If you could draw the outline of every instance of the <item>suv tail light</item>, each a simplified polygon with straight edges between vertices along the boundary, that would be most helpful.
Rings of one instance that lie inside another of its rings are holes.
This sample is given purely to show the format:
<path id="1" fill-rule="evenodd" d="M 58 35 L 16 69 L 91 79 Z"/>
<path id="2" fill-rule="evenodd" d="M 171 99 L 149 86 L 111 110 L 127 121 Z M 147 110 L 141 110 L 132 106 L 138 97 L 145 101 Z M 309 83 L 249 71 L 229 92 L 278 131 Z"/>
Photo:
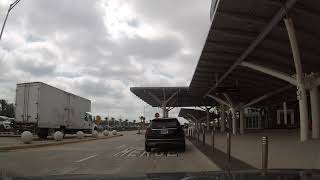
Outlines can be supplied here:
<path id="1" fill-rule="evenodd" d="M 152 130 L 151 129 L 149 126 L 146 130 L 145 134 L 146 136 L 150 135 Z"/>

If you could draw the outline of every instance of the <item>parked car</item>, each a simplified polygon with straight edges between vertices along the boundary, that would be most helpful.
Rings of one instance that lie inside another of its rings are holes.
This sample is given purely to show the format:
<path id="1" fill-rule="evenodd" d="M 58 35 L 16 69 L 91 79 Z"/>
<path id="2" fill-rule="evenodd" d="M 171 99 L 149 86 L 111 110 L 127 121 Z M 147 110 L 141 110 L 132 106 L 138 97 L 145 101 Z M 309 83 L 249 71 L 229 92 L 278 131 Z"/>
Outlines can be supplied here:
<path id="1" fill-rule="evenodd" d="M 7 131 L 13 129 L 13 127 L 11 122 L 8 117 L 4 116 L 0 116 L 0 131 Z"/>
<path id="2" fill-rule="evenodd" d="M 149 126 L 146 130 L 145 137 L 145 150 L 150 153 L 151 149 L 152 148 L 171 147 L 177 148 L 182 151 L 185 151 L 185 136 L 184 131 L 178 120 L 175 118 L 159 118 L 151 120 L 150 127 Z"/>

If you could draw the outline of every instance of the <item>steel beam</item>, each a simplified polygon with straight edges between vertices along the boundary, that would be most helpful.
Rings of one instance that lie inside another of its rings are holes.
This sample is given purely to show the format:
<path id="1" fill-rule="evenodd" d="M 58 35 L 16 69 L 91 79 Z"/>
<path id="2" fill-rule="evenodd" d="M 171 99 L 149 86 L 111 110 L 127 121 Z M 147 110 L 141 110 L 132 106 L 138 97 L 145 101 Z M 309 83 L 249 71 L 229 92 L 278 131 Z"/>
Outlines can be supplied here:
<path id="1" fill-rule="evenodd" d="M 231 99 L 227 93 L 223 93 L 223 95 L 227 100 L 230 105 L 233 106 L 234 104 Z"/>
<path id="2" fill-rule="evenodd" d="M 253 69 L 255 70 L 266 74 L 277 78 L 288 82 L 291 84 L 295 85 L 297 84 L 296 79 L 287 74 L 284 73 L 273 69 L 261 66 L 256 64 L 243 61 L 243 62 L 240 63 L 241 66 Z"/>
<path id="3" fill-rule="evenodd" d="M 235 62 L 228 70 L 228 71 L 223 74 L 218 81 L 218 84 L 210 88 L 208 92 L 207 91 L 206 96 L 209 95 L 212 90 L 217 86 L 234 70 L 243 60 L 247 58 L 249 54 L 253 51 L 270 32 L 283 18 L 286 15 L 287 11 L 291 9 L 296 2 L 298 0 L 287 0 L 285 4 L 283 6 L 275 15 L 272 19 L 263 29 L 261 33 L 257 36 L 255 40 L 251 42 L 251 43 L 248 47 Z"/>
<path id="4" fill-rule="evenodd" d="M 170 96 L 166 101 L 165 99 L 166 103 L 167 103 L 178 94 L 179 90 L 178 90 Z"/>
<path id="5" fill-rule="evenodd" d="M 162 101 L 156 96 L 152 93 L 150 92 L 147 93 L 160 105 L 158 106 L 162 106 Z"/>
<path id="6" fill-rule="evenodd" d="M 267 24 L 269 19 L 259 17 L 255 17 L 250 14 L 241 13 L 229 11 L 218 11 L 217 14 L 221 16 L 224 16 L 228 18 L 233 19 L 237 21 L 244 21 L 249 23 L 260 24 L 264 25 Z"/>
<path id="7" fill-rule="evenodd" d="M 256 34 L 251 32 L 235 29 L 225 28 L 216 28 L 212 30 L 209 31 L 212 33 L 217 34 L 221 34 L 223 35 L 232 37 L 237 38 L 248 39 L 250 40 L 255 38 L 256 36 Z"/>
<path id="8" fill-rule="evenodd" d="M 206 96 L 209 97 L 215 100 L 219 103 L 225 105 L 229 107 L 232 107 L 232 105 L 226 102 L 218 97 L 214 96 L 209 94 L 209 95 Z"/>
<path id="9" fill-rule="evenodd" d="M 176 107 L 171 107 L 167 109 L 168 112 L 175 108 Z"/>
<path id="10" fill-rule="evenodd" d="M 248 103 L 242 106 L 242 108 L 245 108 L 250 106 L 259 102 L 275 95 L 284 91 L 293 87 L 292 85 L 288 85 L 284 87 L 283 87 L 272 92 L 270 92 L 252 100 Z"/>
<path id="11" fill-rule="evenodd" d="M 201 107 L 202 106 L 198 106 L 199 108 L 205 111 L 206 111 L 206 109 Z"/>

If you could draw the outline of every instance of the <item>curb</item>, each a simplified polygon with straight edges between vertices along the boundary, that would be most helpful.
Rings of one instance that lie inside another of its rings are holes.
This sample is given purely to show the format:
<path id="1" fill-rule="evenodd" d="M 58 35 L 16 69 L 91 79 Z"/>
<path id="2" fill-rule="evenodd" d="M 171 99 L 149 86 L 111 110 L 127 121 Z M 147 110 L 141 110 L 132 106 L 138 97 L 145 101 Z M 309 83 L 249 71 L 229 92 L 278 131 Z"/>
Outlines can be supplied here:
<path id="1" fill-rule="evenodd" d="M 16 137 L 20 137 L 22 135 L 18 135 L 6 134 L 0 134 L 0 138 L 3 137 L 13 137 L 11 138 Z"/>
<path id="2" fill-rule="evenodd" d="M 16 150 L 21 149 L 25 149 L 34 148 L 43 147 L 54 146 L 68 144 L 78 143 L 83 142 L 99 140 L 109 139 L 111 138 L 123 136 L 122 134 L 118 134 L 120 135 L 109 136 L 97 138 L 84 139 L 80 140 L 60 142 L 49 143 L 39 144 L 22 145 L 14 146 L 10 146 L 0 147 L 0 151 Z"/>

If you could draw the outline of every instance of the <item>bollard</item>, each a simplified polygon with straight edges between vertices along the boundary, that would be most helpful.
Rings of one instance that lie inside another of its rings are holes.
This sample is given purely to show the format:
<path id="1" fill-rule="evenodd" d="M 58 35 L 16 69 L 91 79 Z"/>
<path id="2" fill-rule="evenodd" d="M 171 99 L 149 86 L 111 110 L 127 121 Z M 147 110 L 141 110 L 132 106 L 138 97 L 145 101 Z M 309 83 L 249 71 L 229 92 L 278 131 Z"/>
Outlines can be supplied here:
<path id="1" fill-rule="evenodd" d="M 200 136 L 199 129 L 197 129 L 197 136 L 198 144 L 200 141 Z"/>
<path id="2" fill-rule="evenodd" d="M 196 139 L 195 133 L 195 129 L 193 129 L 192 132 L 193 139 Z"/>
<path id="3" fill-rule="evenodd" d="M 202 141 L 204 147 L 205 145 L 205 135 L 206 131 L 205 133 L 205 128 L 202 129 L 203 134 Z"/>
<path id="4" fill-rule="evenodd" d="M 231 135 L 229 131 L 227 134 L 227 156 L 229 162 L 231 159 Z"/>
<path id="5" fill-rule="evenodd" d="M 215 132 L 213 128 L 212 130 L 212 152 L 214 152 L 215 144 Z"/>
<path id="6" fill-rule="evenodd" d="M 193 129 L 192 127 L 190 133 L 192 134 L 190 135 L 192 139 L 193 137 Z"/>
<path id="7" fill-rule="evenodd" d="M 268 167 L 268 138 L 269 137 L 265 136 L 263 137 L 262 138 L 262 175 L 266 175 Z"/>

